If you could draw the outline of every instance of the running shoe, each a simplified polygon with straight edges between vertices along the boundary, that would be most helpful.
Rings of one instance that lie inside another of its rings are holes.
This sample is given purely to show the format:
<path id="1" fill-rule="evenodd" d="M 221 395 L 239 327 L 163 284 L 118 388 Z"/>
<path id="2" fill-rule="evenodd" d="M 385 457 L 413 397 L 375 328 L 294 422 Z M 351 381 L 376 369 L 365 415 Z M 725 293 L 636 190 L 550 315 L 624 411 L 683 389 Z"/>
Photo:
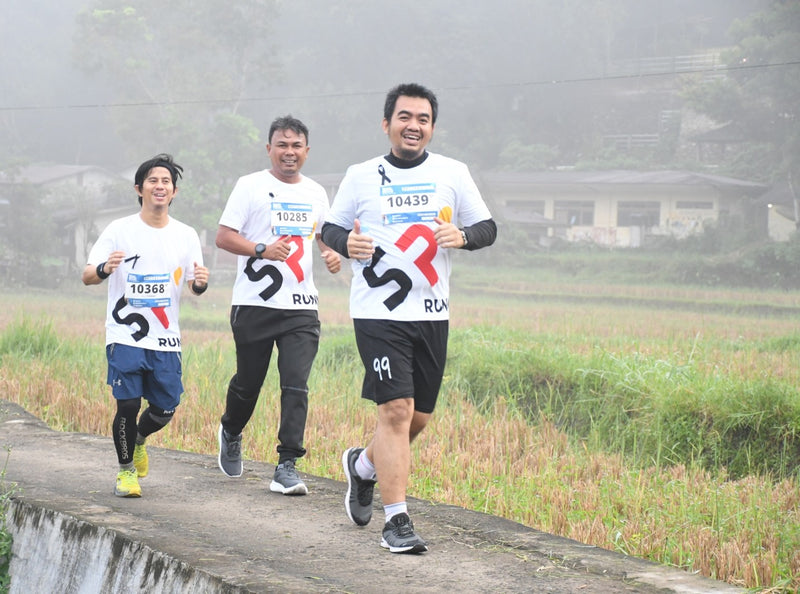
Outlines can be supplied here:
<path id="1" fill-rule="evenodd" d="M 413 524 L 409 517 L 406 513 L 400 513 L 393 517 L 390 521 L 385 524 L 382 535 L 381 546 L 393 553 L 421 553 L 428 550 L 427 544 L 414 531 Z"/>
<path id="2" fill-rule="evenodd" d="M 294 460 L 287 460 L 277 466 L 274 473 L 273 479 L 270 485 L 270 491 L 284 494 L 285 495 L 305 495 L 309 492 L 307 488 L 296 472 Z"/>
<path id="3" fill-rule="evenodd" d="M 149 470 L 149 458 L 145 444 L 136 444 L 134 449 L 133 458 L 133 463 L 139 478 L 147 477 Z"/>
<path id="4" fill-rule="evenodd" d="M 117 476 L 114 494 L 119 497 L 141 497 L 141 489 L 139 483 L 136 469 L 135 469 L 124 470 L 120 470 Z"/>
<path id="5" fill-rule="evenodd" d="M 360 526 L 366 526 L 371 520 L 375 480 L 362 479 L 355 470 L 355 463 L 364 448 L 350 448 L 342 454 L 342 463 L 347 481 L 347 490 L 345 496 L 345 507 L 347 514 L 351 521 Z"/>
<path id="6" fill-rule="evenodd" d="M 221 470 L 229 477 L 241 477 L 243 470 L 241 455 L 241 442 L 242 438 L 241 434 L 234 436 L 227 433 L 220 424 L 218 432 L 219 450 L 218 463 Z"/>

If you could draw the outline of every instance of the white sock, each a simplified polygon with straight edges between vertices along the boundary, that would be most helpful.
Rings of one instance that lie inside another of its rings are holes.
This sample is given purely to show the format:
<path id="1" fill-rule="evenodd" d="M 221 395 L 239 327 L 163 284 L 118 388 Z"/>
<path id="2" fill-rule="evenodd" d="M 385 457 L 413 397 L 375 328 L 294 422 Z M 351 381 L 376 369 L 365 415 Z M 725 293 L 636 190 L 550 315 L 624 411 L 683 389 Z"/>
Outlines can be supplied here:
<path id="1" fill-rule="evenodd" d="M 395 516 L 402 513 L 407 513 L 407 503 L 405 501 L 401 502 L 387 505 L 384 506 L 385 520 L 387 523 Z"/>
<path id="2" fill-rule="evenodd" d="M 373 464 L 367 456 L 365 448 L 360 454 L 355 463 L 355 470 L 359 477 L 366 480 L 375 480 L 376 478 L 375 468 Z"/>

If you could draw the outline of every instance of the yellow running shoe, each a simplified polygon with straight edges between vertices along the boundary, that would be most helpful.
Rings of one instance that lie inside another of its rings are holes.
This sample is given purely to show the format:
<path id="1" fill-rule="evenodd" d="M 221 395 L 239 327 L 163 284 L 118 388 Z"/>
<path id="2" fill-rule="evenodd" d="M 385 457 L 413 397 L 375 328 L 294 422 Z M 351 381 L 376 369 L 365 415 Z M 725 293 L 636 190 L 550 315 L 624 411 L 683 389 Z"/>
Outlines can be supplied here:
<path id="1" fill-rule="evenodd" d="M 139 478 L 147 477 L 149 470 L 149 458 L 145 444 L 136 444 L 134 449 L 133 458 L 133 463 Z"/>
<path id="2" fill-rule="evenodd" d="M 141 489 L 138 480 L 137 472 L 134 468 L 130 470 L 120 470 L 117 476 L 114 492 L 115 495 L 121 497 L 141 497 Z"/>

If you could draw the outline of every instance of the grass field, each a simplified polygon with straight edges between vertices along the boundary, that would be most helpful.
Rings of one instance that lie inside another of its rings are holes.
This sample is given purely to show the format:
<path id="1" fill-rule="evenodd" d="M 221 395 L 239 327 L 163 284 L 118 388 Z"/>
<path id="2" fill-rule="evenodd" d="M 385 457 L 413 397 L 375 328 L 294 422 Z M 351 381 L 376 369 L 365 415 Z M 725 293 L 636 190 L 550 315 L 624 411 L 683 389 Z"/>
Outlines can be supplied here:
<path id="1" fill-rule="evenodd" d="M 430 426 L 413 446 L 411 496 L 458 505 L 507 518 L 541 530 L 692 571 L 763 592 L 796 591 L 800 586 L 800 297 L 795 293 L 587 282 L 558 278 L 538 279 L 535 273 L 469 266 L 457 260 L 450 303 L 452 322 L 448 366 L 439 405 Z M 105 288 L 74 285 L 53 293 L 0 291 L 0 393 L 58 429 L 109 435 L 114 406 L 105 380 L 104 333 Z M 306 438 L 309 453 L 300 465 L 301 471 L 341 480 L 340 455 L 343 448 L 364 443 L 374 426 L 374 408 L 358 397 L 362 374 L 347 313 L 347 275 L 330 280 L 320 275 L 323 337 L 311 380 L 311 403 Z M 155 445 L 213 454 L 226 385 L 234 369 L 234 353 L 227 320 L 230 282 L 213 284 L 203 298 L 186 298 L 182 314 L 185 396 L 172 424 L 151 439 Z M 278 397 L 276 371 L 272 369 L 243 442 L 245 457 L 274 463 Z M 109 481 L 115 473 L 115 455 L 109 450 Z"/>

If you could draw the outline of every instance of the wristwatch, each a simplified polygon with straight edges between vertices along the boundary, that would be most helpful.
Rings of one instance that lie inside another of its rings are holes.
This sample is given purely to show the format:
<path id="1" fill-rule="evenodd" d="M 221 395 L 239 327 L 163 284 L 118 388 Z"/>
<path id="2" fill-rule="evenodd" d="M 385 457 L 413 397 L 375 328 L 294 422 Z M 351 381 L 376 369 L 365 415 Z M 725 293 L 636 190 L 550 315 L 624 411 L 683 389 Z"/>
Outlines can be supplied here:
<path id="1" fill-rule="evenodd" d="M 258 259 L 262 259 L 263 254 L 266 249 L 266 245 L 263 243 L 258 243 L 255 247 L 255 255 Z"/>
<path id="2" fill-rule="evenodd" d="M 468 242 L 466 234 L 464 230 L 462 230 L 464 229 L 460 230 L 461 236 L 463 241 L 463 245 L 460 247 L 464 248 L 467 244 Z"/>

